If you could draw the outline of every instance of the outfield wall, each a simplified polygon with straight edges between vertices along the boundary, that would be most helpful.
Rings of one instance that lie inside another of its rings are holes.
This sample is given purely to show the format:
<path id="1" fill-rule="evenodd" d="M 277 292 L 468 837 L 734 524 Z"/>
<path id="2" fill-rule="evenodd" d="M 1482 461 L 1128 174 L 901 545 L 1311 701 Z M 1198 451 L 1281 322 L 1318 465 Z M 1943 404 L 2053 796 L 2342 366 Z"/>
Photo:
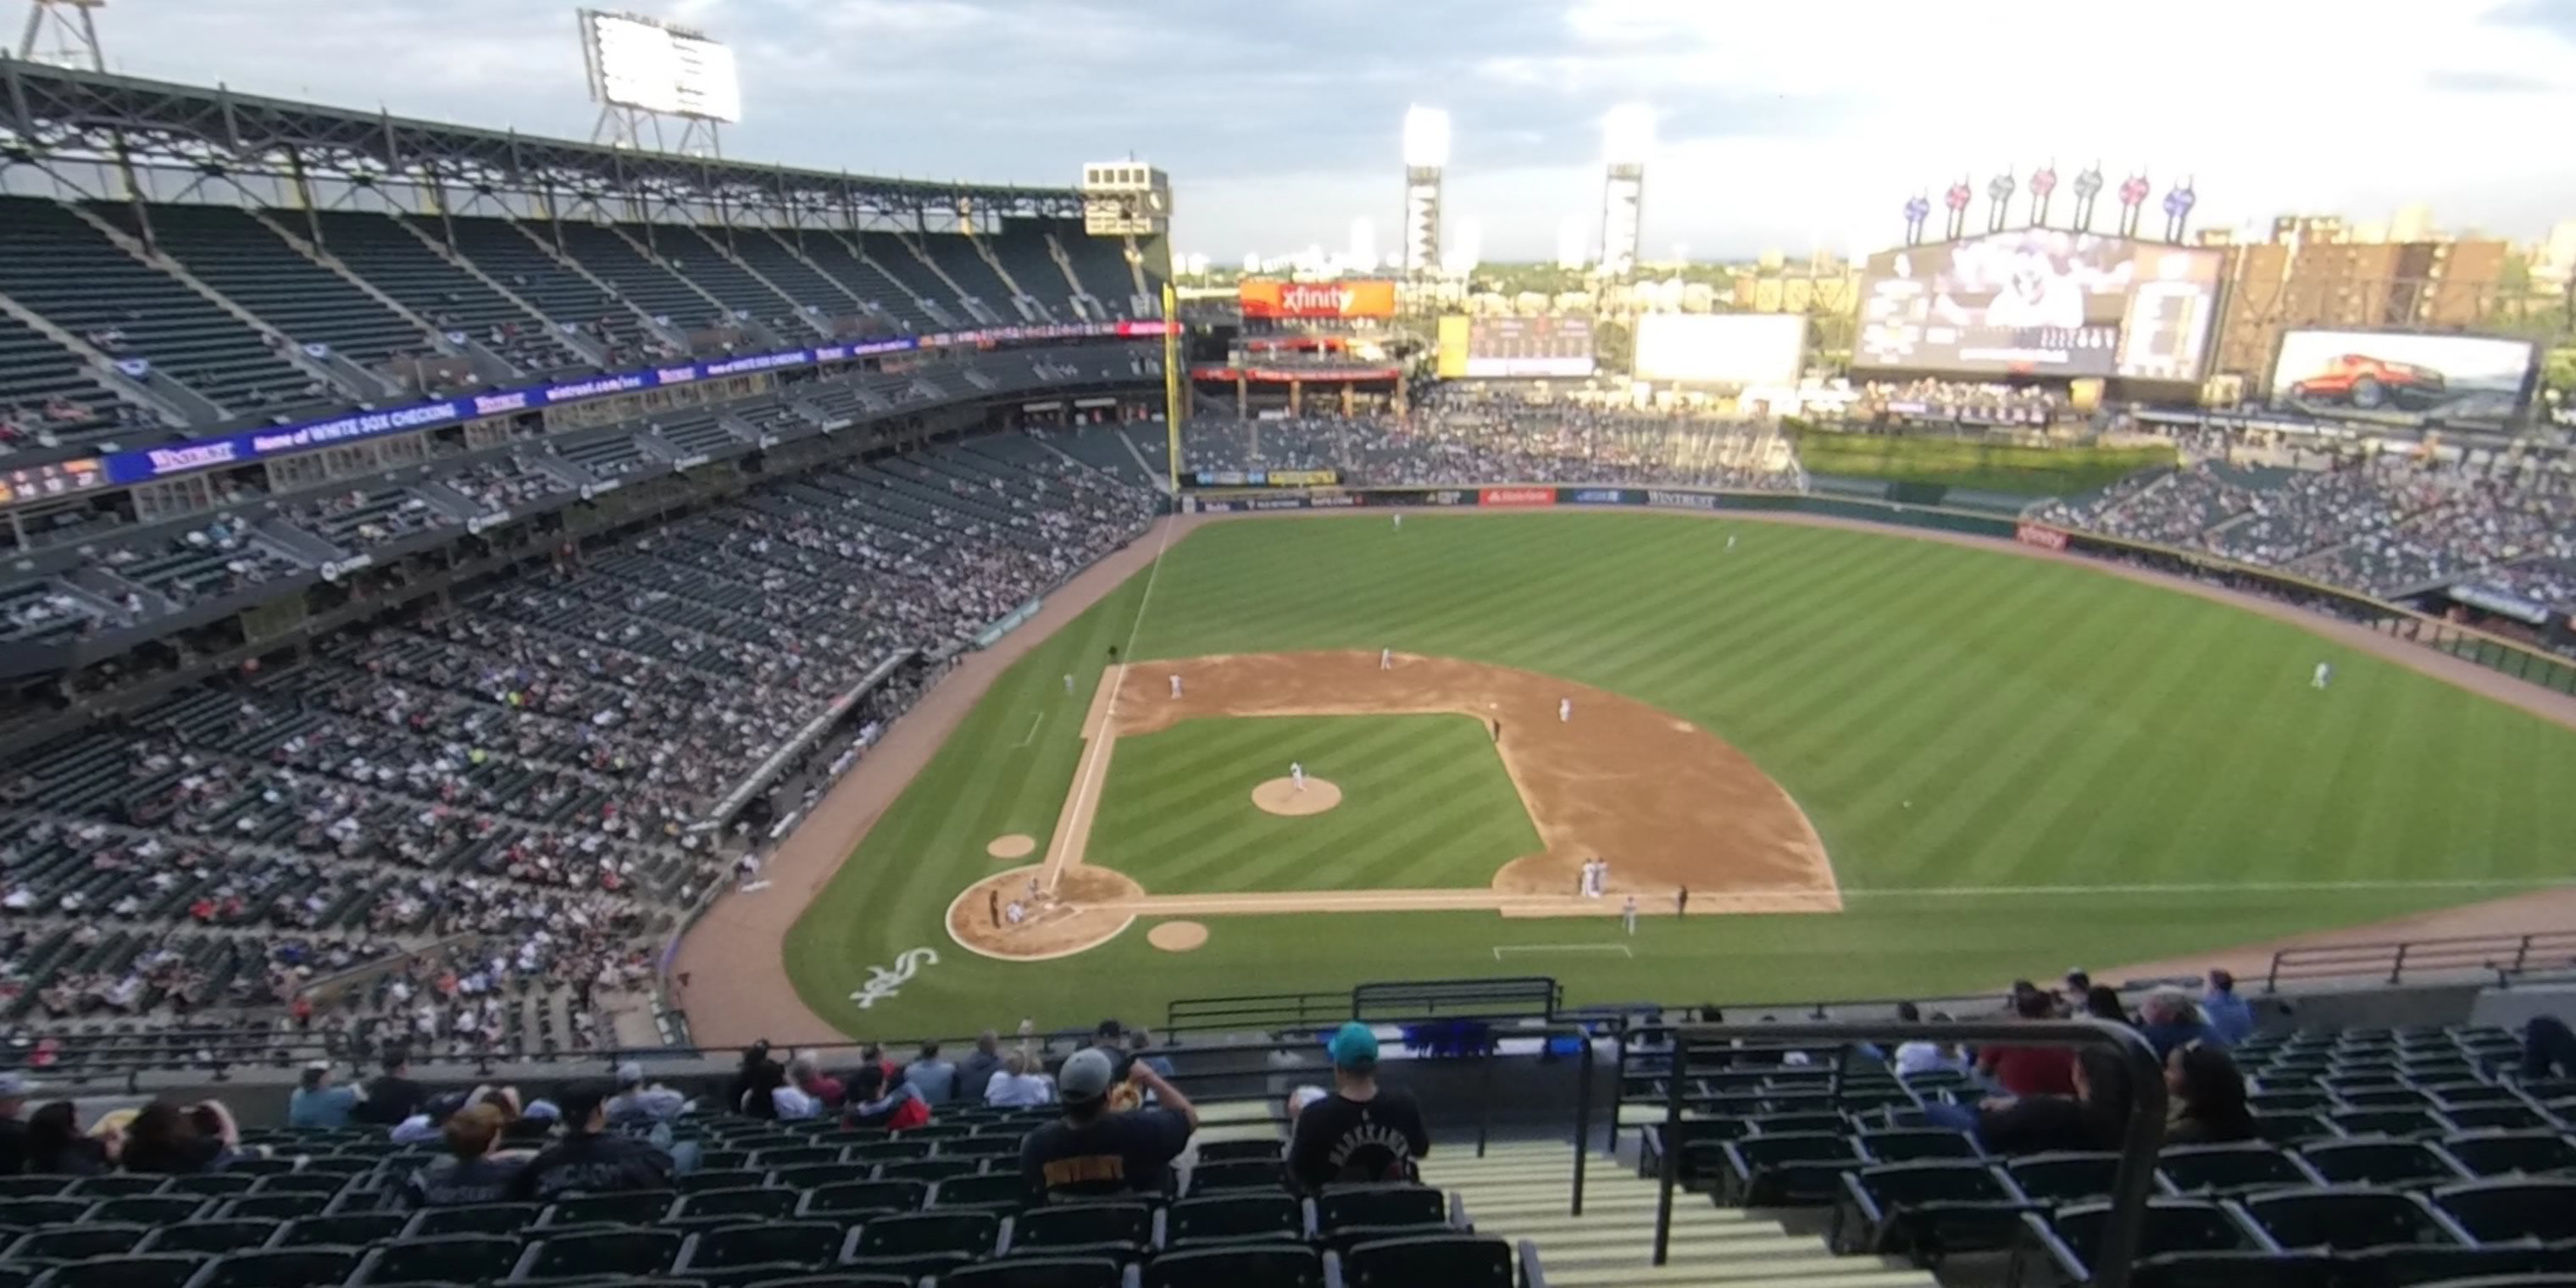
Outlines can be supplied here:
<path id="1" fill-rule="evenodd" d="M 1180 499 L 1184 510 L 1213 513 L 1352 508 L 1450 507 L 1501 510 L 1628 507 L 1688 511 L 1817 515 L 1895 527 L 1944 531 L 2027 544 L 2055 551 L 2143 564 L 2180 575 L 2228 579 L 2250 589 L 2463 658 L 2486 668 L 2561 693 L 2576 694 L 2576 662 L 2506 638 L 2344 589 L 2198 551 L 2128 541 L 1973 510 L 1860 496 L 1729 491 L 1709 488 L 1495 484 L 1451 487 L 1348 487 L 1191 490 Z M 2558 613 L 2542 628 L 2548 638 L 2576 643 L 2576 624 Z"/>

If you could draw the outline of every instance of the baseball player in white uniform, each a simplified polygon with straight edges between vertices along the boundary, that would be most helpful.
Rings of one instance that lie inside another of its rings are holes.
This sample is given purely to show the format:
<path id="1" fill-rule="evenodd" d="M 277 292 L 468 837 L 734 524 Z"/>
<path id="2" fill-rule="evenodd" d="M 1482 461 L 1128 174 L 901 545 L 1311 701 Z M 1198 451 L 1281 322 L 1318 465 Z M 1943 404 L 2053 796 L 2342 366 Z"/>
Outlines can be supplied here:
<path id="1" fill-rule="evenodd" d="M 1301 762 L 1292 762 L 1290 769 L 1290 775 L 1293 792 L 1302 793 L 1305 787 L 1305 773 Z"/>
<path id="2" fill-rule="evenodd" d="M 1570 722 L 1572 704 L 1570 698 L 1561 698 L 1559 706 L 1560 723 Z"/>
<path id="3" fill-rule="evenodd" d="M 1391 670 L 1391 649 L 1382 648 L 1379 668 L 1382 672 Z"/>
<path id="4" fill-rule="evenodd" d="M 1638 901 L 1633 894 L 1625 899 L 1621 915 L 1625 933 L 1630 936 L 1634 936 L 1637 930 L 1639 911 Z"/>
<path id="5" fill-rule="evenodd" d="M 2333 668 L 2329 663 L 2321 661 L 2316 664 L 2312 676 L 2312 689 L 2323 690 L 2328 688 L 2333 676 Z"/>
<path id="6" fill-rule="evenodd" d="M 1169 676 L 1170 699 L 1179 700 L 1183 695 L 1183 681 L 1181 676 L 1176 673 Z"/>

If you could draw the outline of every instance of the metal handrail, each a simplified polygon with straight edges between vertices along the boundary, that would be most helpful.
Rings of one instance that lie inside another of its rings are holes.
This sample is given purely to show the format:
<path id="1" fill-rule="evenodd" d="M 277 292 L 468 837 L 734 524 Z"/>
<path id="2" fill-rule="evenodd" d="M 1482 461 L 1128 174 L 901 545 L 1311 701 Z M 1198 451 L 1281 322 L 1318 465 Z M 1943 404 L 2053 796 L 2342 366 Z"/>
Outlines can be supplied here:
<path id="1" fill-rule="evenodd" d="M 1732 1051 L 1736 1042 L 1846 1048 L 1862 1042 L 1889 1044 L 1911 1041 L 1985 1043 L 2037 1046 L 2091 1047 L 2115 1052 L 2130 1068 L 2132 1107 L 2114 1183 L 2111 1211 L 2094 1258 L 2095 1288 L 2128 1288 L 2165 1123 L 2167 1096 L 2160 1062 L 2143 1038 L 2125 1025 L 2084 1019 L 2056 1021 L 1962 1021 L 1938 1023 L 1697 1023 L 1669 1026 L 1673 1068 L 1668 1080 L 1653 1265 L 1667 1264 L 1674 1192 L 1679 1182 L 1679 1151 L 1671 1146 L 1679 1137 L 1686 1074 L 1694 1052 Z"/>
<path id="2" fill-rule="evenodd" d="M 2478 970 L 2495 973 L 2500 982 L 2533 968 L 2533 952 L 2576 959 L 2576 929 L 2512 934 L 2473 935 L 2291 947 L 2275 950 L 2266 975 L 2265 992 L 2276 992 L 2283 981 L 2348 977 L 2380 978 L 2387 986 L 2401 983 L 2407 971 Z"/>

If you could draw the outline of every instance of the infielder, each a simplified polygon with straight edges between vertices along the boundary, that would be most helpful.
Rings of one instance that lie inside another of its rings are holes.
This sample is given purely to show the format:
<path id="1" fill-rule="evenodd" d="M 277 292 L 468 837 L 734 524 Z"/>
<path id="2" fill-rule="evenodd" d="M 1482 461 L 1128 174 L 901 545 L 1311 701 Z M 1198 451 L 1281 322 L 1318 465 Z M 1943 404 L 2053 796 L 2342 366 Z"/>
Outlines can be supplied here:
<path id="1" fill-rule="evenodd" d="M 1632 894 L 1625 899 L 1621 915 L 1625 933 L 1632 937 L 1636 934 L 1639 915 L 1639 908 L 1637 898 Z"/>
<path id="2" fill-rule="evenodd" d="M 1290 775 L 1292 782 L 1292 791 L 1302 793 L 1305 788 L 1305 774 L 1301 762 L 1292 762 L 1290 769 Z"/>
<path id="3" fill-rule="evenodd" d="M 1379 668 L 1382 672 L 1391 670 L 1391 649 L 1382 648 Z"/>
<path id="4" fill-rule="evenodd" d="M 2333 676 L 2333 669 L 2329 663 L 2321 661 L 2315 666 L 2312 676 L 2312 689 L 2323 690 L 2328 688 Z"/>
<path id="5" fill-rule="evenodd" d="M 1169 676 L 1170 699 L 1179 701 L 1183 695 L 1183 681 L 1181 676 L 1176 673 Z"/>
<path id="6" fill-rule="evenodd" d="M 1400 532 L 1402 524 L 1402 516 L 1400 512 L 1392 516 L 1392 524 L 1393 530 Z"/>
<path id="7" fill-rule="evenodd" d="M 1074 690 L 1074 678 L 1069 672 L 1063 676 L 1063 683 L 1064 689 L 1067 695 L 1073 694 Z"/>
<path id="8" fill-rule="evenodd" d="M 1559 706 L 1560 723 L 1566 723 L 1570 721 L 1572 703 L 1570 698 L 1561 698 Z"/>

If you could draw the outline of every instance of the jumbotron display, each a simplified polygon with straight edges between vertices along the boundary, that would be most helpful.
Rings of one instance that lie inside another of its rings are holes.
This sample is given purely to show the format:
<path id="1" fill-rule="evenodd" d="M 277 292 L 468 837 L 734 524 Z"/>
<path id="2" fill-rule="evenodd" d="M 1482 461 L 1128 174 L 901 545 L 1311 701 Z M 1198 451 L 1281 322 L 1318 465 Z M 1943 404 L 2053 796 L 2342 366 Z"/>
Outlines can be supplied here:
<path id="1" fill-rule="evenodd" d="M 1452 316 L 1439 320 L 1438 373 L 1444 378 L 1583 378 L 1592 375 L 1596 364 L 1591 320 L 1576 316 L 1521 318 L 1472 318 Z"/>
<path id="2" fill-rule="evenodd" d="M 2213 326 L 2221 256 L 2213 251 L 2058 230 L 2028 229 L 1942 244 L 1899 248 L 1870 257 L 1864 277 L 1855 365 L 1862 368 L 1976 374 L 2025 374 L 2187 381 L 2200 379 Z"/>

